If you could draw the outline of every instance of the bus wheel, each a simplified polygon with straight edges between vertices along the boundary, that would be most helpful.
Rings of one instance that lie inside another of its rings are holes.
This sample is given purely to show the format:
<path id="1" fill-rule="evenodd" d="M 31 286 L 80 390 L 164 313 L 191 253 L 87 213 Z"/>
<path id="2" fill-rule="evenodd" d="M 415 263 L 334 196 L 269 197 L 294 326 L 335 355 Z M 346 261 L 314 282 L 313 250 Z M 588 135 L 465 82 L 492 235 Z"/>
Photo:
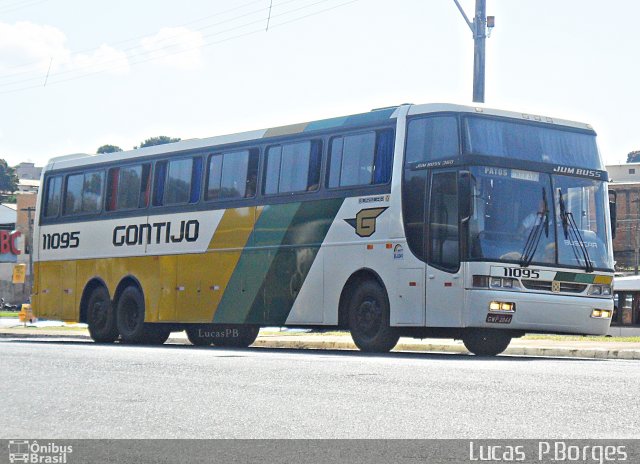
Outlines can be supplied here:
<path id="1" fill-rule="evenodd" d="M 199 327 L 190 328 L 185 330 L 188 339 L 192 345 L 197 346 L 210 346 L 213 342 L 213 338 L 210 333 L 214 330 L 209 326 L 203 326 Z"/>
<path id="2" fill-rule="evenodd" d="M 478 356 L 495 356 L 503 352 L 508 346 L 512 338 L 507 332 L 499 330 L 483 329 L 471 329 L 463 338 L 463 342 L 466 348 L 472 353 Z"/>
<path id="3" fill-rule="evenodd" d="M 102 343 L 113 343 L 119 336 L 116 320 L 115 312 L 111 303 L 108 292 L 104 287 L 100 286 L 92 290 L 87 305 L 87 319 L 89 332 L 91 337 L 95 342 Z"/>
<path id="4" fill-rule="evenodd" d="M 118 300 L 116 311 L 118 330 L 124 343 L 137 344 L 160 344 L 165 342 L 169 335 L 167 331 L 148 323 L 144 323 L 145 313 L 144 299 L 141 293 L 136 287 L 130 286 L 123 291 Z"/>
<path id="5" fill-rule="evenodd" d="M 360 350 L 367 352 L 388 352 L 397 344 L 399 337 L 398 331 L 390 326 L 389 305 L 385 290 L 376 281 L 368 280 L 357 286 L 350 300 L 348 309 L 349 327 L 353 341 Z"/>
<path id="6" fill-rule="evenodd" d="M 222 325 L 214 327 L 213 333 L 212 342 L 215 346 L 222 347 L 232 347 L 245 348 L 254 343 L 259 333 L 260 327 L 258 326 L 246 325 Z"/>

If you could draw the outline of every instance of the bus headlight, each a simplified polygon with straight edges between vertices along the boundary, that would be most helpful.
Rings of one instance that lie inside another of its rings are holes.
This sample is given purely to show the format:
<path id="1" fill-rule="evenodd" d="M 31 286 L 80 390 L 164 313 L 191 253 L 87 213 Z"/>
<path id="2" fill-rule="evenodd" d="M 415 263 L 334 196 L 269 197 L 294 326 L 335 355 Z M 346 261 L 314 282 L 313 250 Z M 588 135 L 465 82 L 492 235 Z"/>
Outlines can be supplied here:
<path id="1" fill-rule="evenodd" d="M 588 291 L 589 296 L 590 295 L 601 295 L 610 296 L 611 294 L 611 286 L 609 285 L 591 285 Z"/>
<path id="2" fill-rule="evenodd" d="M 501 288 L 508 289 L 519 288 L 519 284 L 517 280 L 511 278 L 491 277 L 490 282 L 490 288 Z"/>

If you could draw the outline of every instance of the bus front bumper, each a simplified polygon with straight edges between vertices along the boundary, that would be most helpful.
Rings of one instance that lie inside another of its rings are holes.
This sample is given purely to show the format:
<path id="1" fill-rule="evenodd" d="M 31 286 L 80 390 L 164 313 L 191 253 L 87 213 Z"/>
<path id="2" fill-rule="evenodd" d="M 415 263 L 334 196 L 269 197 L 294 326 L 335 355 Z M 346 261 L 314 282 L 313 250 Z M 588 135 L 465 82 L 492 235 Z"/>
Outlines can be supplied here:
<path id="1" fill-rule="evenodd" d="M 613 299 L 607 299 L 548 294 L 543 294 L 474 289 L 467 291 L 464 326 L 469 327 L 479 327 L 553 333 L 570 333 L 590 335 L 603 335 L 607 334 L 611 321 L 611 317 L 594 317 L 594 310 L 600 310 L 613 311 Z M 515 303 L 515 311 L 490 311 L 491 302 Z"/>

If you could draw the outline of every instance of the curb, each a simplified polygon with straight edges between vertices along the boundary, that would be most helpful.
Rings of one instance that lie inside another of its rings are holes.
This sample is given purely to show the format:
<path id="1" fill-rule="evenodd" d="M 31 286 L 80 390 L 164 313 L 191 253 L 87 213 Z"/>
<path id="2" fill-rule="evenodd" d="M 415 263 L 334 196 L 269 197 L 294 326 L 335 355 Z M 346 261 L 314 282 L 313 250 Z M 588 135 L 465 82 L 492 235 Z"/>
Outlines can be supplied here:
<path id="1" fill-rule="evenodd" d="M 557 357 L 571 358 L 640 360 L 640 349 L 611 349 L 595 348 L 545 347 L 511 346 L 502 354 L 518 356 Z M 273 337 L 260 337 L 253 343 L 252 347 L 276 349 L 342 350 L 355 351 L 359 350 L 351 340 L 295 340 L 273 339 Z M 463 345 L 447 343 L 440 344 L 413 342 L 401 342 L 394 348 L 392 352 L 431 352 L 465 354 L 469 353 Z M 73 339 L 90 341 L 91 337 L 86 334 L 60 333 L 21 333 L 0 331 L 0 338 L 31 339 L 43 338 L 52 339 Z M 189 345 L 188 339 L 181 337 L 170 337 L 167 342 L 182 345 Z"/>

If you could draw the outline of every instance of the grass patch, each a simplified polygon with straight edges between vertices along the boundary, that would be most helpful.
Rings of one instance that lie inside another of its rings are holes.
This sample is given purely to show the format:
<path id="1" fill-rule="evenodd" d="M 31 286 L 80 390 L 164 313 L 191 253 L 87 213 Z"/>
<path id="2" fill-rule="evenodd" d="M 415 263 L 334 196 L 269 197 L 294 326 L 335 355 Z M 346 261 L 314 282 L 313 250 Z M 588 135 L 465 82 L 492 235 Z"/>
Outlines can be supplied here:
<path id="1" fill-rule="evenodd" d="M 0 317 L 18 318 L 19 311 L 14 312 L 6 311 L 0 311 Z"/>
<path id="2" fill-rule="evenodd" d="M 640 342 L 640 336 L 622 337 L 591 336 L 567 335 L 561 335 L 530 334 L 521 338 L 524 340 L 541 340 L 564 341 L 584 341 L 607 342 L 633 342 L 637 343 Z"/>
<path id="3" fill-rule="evenodd" d="M 28 322 L 26 328 L 23 323 L 16 323 L 16 326 L 6 327 L 0 327 L 0 331 L 5 329 L 18 330 L 38 331 L 43 332 L 57 332 L 61 331 L 68 332 L 81 331 L 85 331 L 88 329 L 85 327 L 68 327 L 64 326 L 44 327 L 37 327 L 31 326 Z"/>

